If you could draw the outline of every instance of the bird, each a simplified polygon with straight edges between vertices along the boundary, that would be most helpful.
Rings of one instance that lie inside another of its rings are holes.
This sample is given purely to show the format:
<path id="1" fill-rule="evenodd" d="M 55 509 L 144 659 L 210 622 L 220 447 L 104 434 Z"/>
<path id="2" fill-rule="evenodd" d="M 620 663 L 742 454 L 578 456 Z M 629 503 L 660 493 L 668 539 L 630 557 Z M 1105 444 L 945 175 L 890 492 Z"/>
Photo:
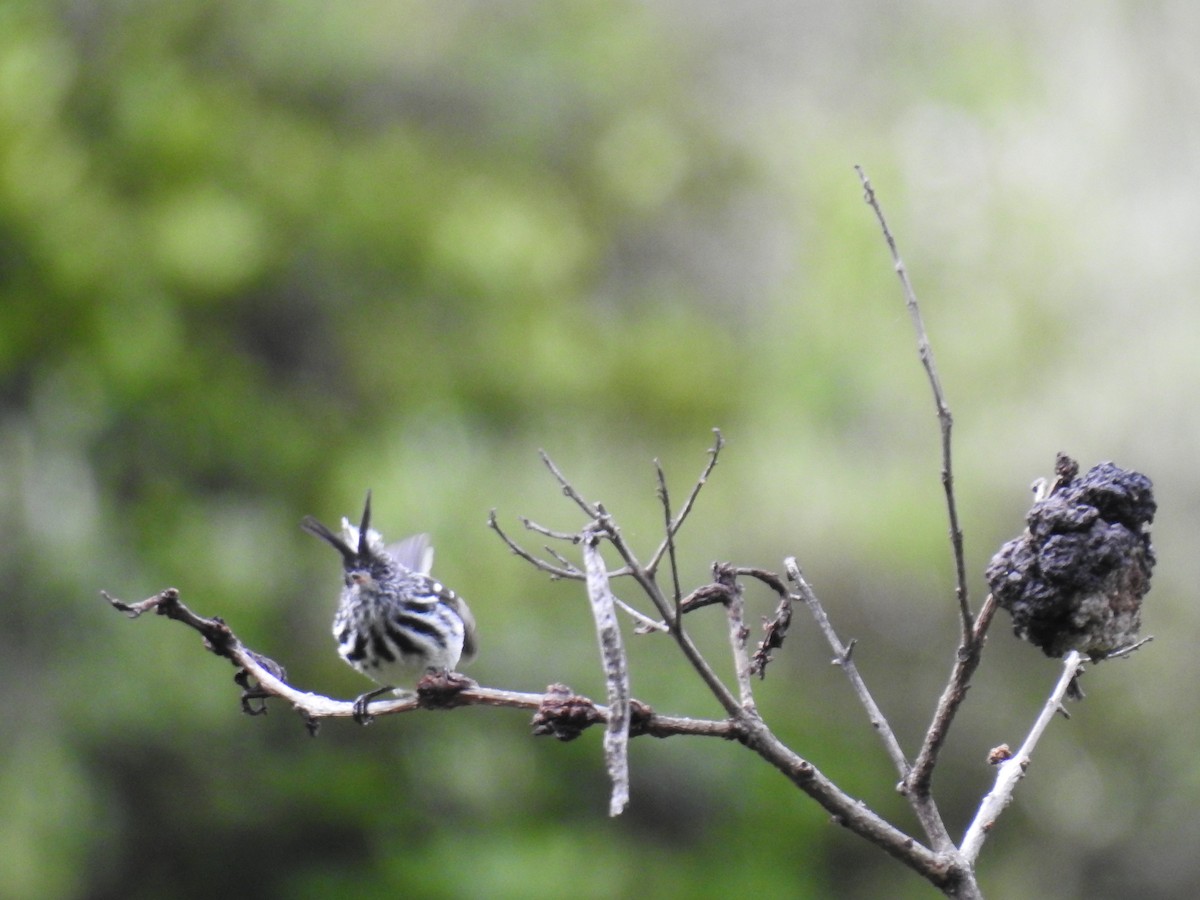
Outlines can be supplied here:
<path id="1" fill-rule="evenodd" d="M 387 547 L 380 533 L 371 528 L 371 491 L 367 492 L 362 518 L 357 528 L 343 517 L 340 536 L 310 515 L 303 518 L 301 528 L 329 544 L 343 556 L 344 580 L 332 628 L 341 659 L 382 686 L 359 696 L 354 702 L 354 719 L 363 725 L 372 721 L 366 709 L 372 699 L 389 691 L 404 693 L 396 686 L 427 673 L 450 674 L 460 663 L 472 660 L 477 649 L 474 619 L 465 601 L 430 574 L 434 553 L 427 534 L 419 534 Z"/>

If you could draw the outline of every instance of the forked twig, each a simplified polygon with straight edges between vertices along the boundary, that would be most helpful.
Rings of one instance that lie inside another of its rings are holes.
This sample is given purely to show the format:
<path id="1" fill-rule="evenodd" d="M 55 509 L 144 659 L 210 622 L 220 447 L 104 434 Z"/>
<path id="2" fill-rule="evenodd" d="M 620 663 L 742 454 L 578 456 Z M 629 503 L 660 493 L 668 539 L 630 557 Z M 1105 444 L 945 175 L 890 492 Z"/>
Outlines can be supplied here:
<path id="1" fill-rule="evenodd" d="M 972 613 L 969 602 L 962 531 L 958 515 L 953 476 L 952 449 L 953 420 L 937 370 L 933 353 L 915 292 L 895 240 L 870 181 L 862 167 L 854 166 L 864 190 L 864 199 L 874 212 L 890 252 L 916 334 L 919 355 L 932 391 L 940 427 L 942 463 L 941 478 L 949 522 L 949 529 L 956 574 L 956 591 L 960 622 L 960 643 L 951 677 L 938 703 L 933 719 L 911 769 L 903 779 L 901 787 L 914 803 L 929 804 L 932 774 L 952 721 L 966 694 L 970 680 L 979 663 L 986 633 L 996 608 L 994 599 L 989 595 L 977 618 Z"/>
<path id="2" fill-rule="evenodd" d="M 677 534 L 691 512 L 700 492 L 707 483 L 709 477 L 717 464 L 719 455 L 725 444 L 721 429 L 713 428 L 714 444 L 708 451 L 709 459 L 685 501 L 667 529 L 668 538 L 665 538 L 649 559 L 644 569 L 653 575 L 670 545 L 670 538 Z"/>
<path id="3" fill-rule="evenodd" d="M 654 571 L 641 563 L 612 518 L 601 504 L 588 501 L 544 450 L 539 452 L 540 457 L 567 497 L 589 516 L 589 523 L 578 533 L 553 532 L 539 526 L 532 530 L 576 545 L 590 538 L 603 537 L 612 545 L 624 563 L 623 567 L 606 572 L 609 579 L 625 576 L 633 579 L 653 605 L 661 620 L 661 624 L 635 611 L 641 630 L 669 630 L 687 659 L 727 713 L 733 714 L 741 708 L 738 700 L 715 672 L 691 639 L 679 625 L 675 604 L 664 595 L 656 580 Z M 514 553 L 553 578 L 584 580 L 584 571 L 561 561 L 557 564 L 541 559 L 523 548 L 500 528 L 493 511 L 488 524 Z M 670 521 L 669 532 L 673 537 L 687 517 L 704 482 L 711 472 L 723 442 L 719 431 L 714 429 L 717 439 L 710 452 L 711 457 L 698 482 L 694 485 L 684 506 Z M 665 540 L 655 555 L 659 560 L 669 543 Z"/>
<path id="4" fill-rule="evenodd" d="M 746 636 L 737 577 L 743 575 L 754 577 L 790 597 L 785 584 L 773 573 L 724 565 L 714 567 L 714 583 L 698 588 L 676 605 L 662 591 L 651 568 L 641 563 L 610 515 L 598 504 L 588 503 L 555 466 L 547 461 L 565 493 L 584 509 L 595 509 L 596 515 L 579 535 L 589 552 L 588 570 L 595 570 L 598 582 L 601 566 L 592 543 L 596 538 L 607 538 L 625 564 L 622 569 L 606 573 L 606 577 L 629 575 L 652 603 L 680 649 L 726 711 L 739 739 L 827 809 L 839 822 L 906 863 L 953 897 L 978 897 L 972 872 L 959 864 L 955 854 L 927 848 L 886 821 L 858 801 L 845 794 L 808 762 L 785 746 L 765 724 L 754 706 L 750 685 L 750 662 L 745 650 Z M 726 606 L 740 698 L 734 695 L 714 672 L 685 630 L 677 626 L 678 616 L 712 602 Z M 667 516 L 668 531 L 654 558 L 661 561 L 711 469 L 722 442 L 718 440 L 708 467 L 692 491 L 685 507 L 674 518 Z M 856 672 L 843 647 L 841 663 Z"/>
<path id="5" fill-rule="evenodd" d="M 494 508 L 489 514 L 487 525 L 495 532 L 514 554 L 527 561 L 536 568 L 549 574 L 552 579 L 583 580 L 584 576 L 583 572 L 573 566 L 567 566 L 555 565 L 539 558 L 526 550 L 512 538 L 499 525 Z M 527 519 L 526 521 L 526 527 L 530 527 Z"/>

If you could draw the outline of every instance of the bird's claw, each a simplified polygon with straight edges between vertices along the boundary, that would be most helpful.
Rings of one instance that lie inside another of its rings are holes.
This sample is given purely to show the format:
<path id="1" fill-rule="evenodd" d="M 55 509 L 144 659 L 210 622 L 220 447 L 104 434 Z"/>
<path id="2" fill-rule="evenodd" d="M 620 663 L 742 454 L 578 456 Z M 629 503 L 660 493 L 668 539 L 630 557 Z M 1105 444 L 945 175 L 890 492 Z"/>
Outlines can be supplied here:
<path id="1" fill-rule="evenodd" d="M 392 686 L 386 686 L 361 694 L 353 703 L 352 717 L 357 724 L 364 726 L 371 724 L 375 717 L 369 714 L 368 707 L 370 702 L 377 697 L 392 690 Z"/>

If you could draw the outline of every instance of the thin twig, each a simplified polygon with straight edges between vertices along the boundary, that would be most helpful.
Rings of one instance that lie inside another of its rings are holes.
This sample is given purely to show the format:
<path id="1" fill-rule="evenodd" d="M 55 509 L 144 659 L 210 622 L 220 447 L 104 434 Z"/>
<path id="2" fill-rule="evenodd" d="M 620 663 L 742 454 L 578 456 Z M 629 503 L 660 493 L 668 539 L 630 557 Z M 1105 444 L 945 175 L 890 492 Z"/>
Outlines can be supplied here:
<path id="1" fill-rule="evenodd" d="M 676 627 L 683 628 L 682 618 L 680 614 L 680 607 L 682 596 L 678 571 L 674 538 L 674 527 L 672 518 L 669 493 L 663 469 L 657 457 L 654 461 L 658 483 L 658 495 L 663 506 L 665 538 L 667 546 L 672 578 Z"/>
<path id="2" fill-rule="evenodd" d="M 735 575 L 752 577 L 760 581 L 782 597 L 788 596 L 790 592 L 784 582 L 776 573 L 756 567 L 737 567 L 733 570 Z"/>
<path id="3" fill-rule="evenodd" d="M 967 643 L 959 647 L 950 679 L 940 698 L 931 723 L 927 731 L 921 748 L 903 786 L 905 791 L 918 798 L 929 796 L 933 771 L 954 717 L 968 690 L 970 680 L 979 664 L 986 634 L 998 605 L 994 595 L 989 594 L 980 610 Z"/>
<path id="4" fill-rule="evenodd" d="M 614 597 L 615 604 L 634 620 L 636 633 L 646 633 L 653 632 L 670 633 L 670 628 L 665 622 L 659 621 L 647 616 L 619 598 Z"/>
<path id="5" fill-rule="evenodd" d="M 951 436 L 953 421 L 937 371 L 933 353 L 914 290 L 892 234 L 872 186 L 862 167 L 855 166 L 865 193 L 865 199 L 875 213 L 890 251 L 916 333 L 919 355 L 932 390 L 941 430 L 942 468 L 941 478 L 946 499 L 950 534 L 956 571 L 956 591 L 961 621 L 961 641 L 964 645 L 970 640 L 973 618 L 969 603 L 962 530 L 959 521 L 953 483 L 952 452 Z"/>
<path id="6" fill-rule="evenodd" d="M 878 733 L 901 778 L 908 774 L 909 766 L 907 759 L 886 718 L 872 697 L 851 657 L 850 648 L 841 641 L 829 620 L 818 597 L 806 579 L 794 557 L 787 557 L 785 561 L 785 568 L 802 601 L 809 610 L 826 640 L 834 653 L 833 663 L 841 667 L 846 674 L 862 705 L 867 711 L 871 725 Z"/>
<path id="7" fill-rule="evenodd" d="M 561 486 L 563 494 L 573 500 L 588 517 L 594 519 L 599 518 L 603 512 L 601 504 L 591 504 L 582 497 L 549 456 L 545 450 L 538 450 L 539 454 L 543 462 Z"/>
<path id="8" fill-rule="evenodd" d="M 556 540 L 576 544 L 581 541 L 581 537 L 579 533 L 571 532 L 562 532 L 550 529 L 537 523 L 526 517 L 520 515 L 519 520 L 527 530 L 533 531 L 546 537 Z"/>
<path id="9" fill-rule="evenodd" d="M 561 565 L 564 569 L 575 570 L 574 564 L 561 553 L 547 544 L 544 548 L 549 555 Z"/>
<path id="10" fill-rule="evenodd" d="M 1030 764 L 1033 751 L 1055 715 L 1059 712 L 1072 684 L 1088 663 L 1086 658 L 1077 651 L 1071 651 L 1065 658 L 1063 671 L 1055 687 L 1043 707 L 1024 743 L 1011 759 L 1001 765 L 993 788 L 985 797 L 961 844 L 960 852 L 966 864 L 973 865 L 987 837 L 1003 810 L 1011 803 L 1016 786 L 1024 776 Z"/>
<path id="11" fill-rule="evenodd" d="M 1145 645 L 1154 640 L 1154 635 L 1149 635 L 1131 644 L 1108 653 L 1100 659 L 1095 661 L 1105 661 L 1123 658 L 1127 657 L 1141 648 Z"/>
<path id="12" fill-rule="evenodd" d="M 909 763 L 886 717 L 878 706 L 861 676 L 851 656 L 854 643 L 844 645 L 835 632 L 817 595 L 805 578 L 794 557 L 785 559 L 785 568 L 801 599 L 808 608 L 835 655 L 833 662 L 842 669 L 868 715 L 870 723 L 879 736 L 901 779 L 901 785 L 905 784 L 910 774 Z M 910 803 L 934 849 L 945 850 L 952 847 L 952 841 L 935 803 L 928 793 L 918 796 L 906 791 Z"/>
<path id="13" fill-rule="evenodd" d="M 530 553 L 514 540 L 502 529 L 497 520 L 494 508 L 489 515 L 487 526 L 495 531 L 513 553 L 531 564 L 536 568 L 549 574 L 555 579 L 584 580 L 584 573 L 573 566 L 557 566 L 539 558 Z"/>
<path id="14" fill-rule="evenodd" d="M 709 458 L 703 470 L 667 531 L 668 538 L 678 533 L 691 511 L 700 493 L 718 462 L 718 457 L 725 443 L 721 430 L 714 427 L 714 445 L 708 450 Z M 652 575 L 655 574 L 663 556 L 669 548 L 669 541 L 665 538 L 650 558 L 644 569 Z"/>
<path id="15" fill-rule="evenodd" d="M 545 547 L 546 551 L 558 562 L 558 566 L 541 559 L 530 553 L 509 536 L 498 524 L 496 513 L 494 509 L 489 513 L 488 526 L 499 535 L 513 553 L 550 575 L 552 579 L 585 580 L 585 573 L 552 547 Z M 667 625 L 643 614 L 615 596 L 614 602 L 635 621 L 637 630 L 641 633 L 652 631 L 670 631 Z M 576 544 L 582 541 L 580 534 L 556 532 L 542 526 L 525 517 L 518 517 L 525 527 L 540 534 Z M 611 578 L 629 573 L 627 567 L 607 574 Z"/>

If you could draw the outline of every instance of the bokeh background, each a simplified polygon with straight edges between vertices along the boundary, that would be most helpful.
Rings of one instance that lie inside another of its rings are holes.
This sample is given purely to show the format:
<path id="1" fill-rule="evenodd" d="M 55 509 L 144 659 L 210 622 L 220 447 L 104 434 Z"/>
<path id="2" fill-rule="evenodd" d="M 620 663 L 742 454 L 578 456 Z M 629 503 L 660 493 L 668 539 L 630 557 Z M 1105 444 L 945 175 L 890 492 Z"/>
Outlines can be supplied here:
<path id="1" fill-rule="evenodd" d="M 535 691 L 556 680 L 600 696 L 594 637 L 580 586 L 550 582 L 509 554 L 484 524 L 490 508 L 515 529 L 519 513 L 561 530 L 581 525 L 536 458 L 541 447 L 648 552 L 660 534 L 651 459 L 660 458 L 679 497 L 701 468 L 716 425 L 729 444 L 680 544 L 685 587 L 703 582 L 714 559 L 775 568 L 797 555 L 911 753 L 951 664 L 956 628 L 934 412 L 890 261 L 851 166 L 863 164 L 879 191 L 917 286 L 955 419 L 958 484 L 974 603 L 990 553 L 1020 529 L 1032 482 L 1064 449 L 1087 466 L 1108 458 L 1151 475 L 1159 496 L 1158 569 L 1143 624 L 1158 639 L 1134 658 L 1089 672 L 1086 700 L 1054 725 L 979 864 L 990 897 L 1192 897 L 1200 890 L 1197 656 L 1197 292 L 1200 287 L 1200 6 L 1183 2 L 508 2 L 5 1 L 0 12 L 0 895 L 11 898 L 306 897 L 929 897 L 928 885 L 849 834 L 742 747 L 707 740 L 634 741 L 632 807 L 610 821 L 598 733 L 568 745 L 530 737 L 527 715 L 479 709 L 325 725 L 315 740 L 284 706 L 257 720 L 240 714 L 230 666 L 203 651 L 194 632 L 153 617 L 130 623 L 99 599 L 101 588 L 133 601 L 173 584 L 199 613 L 222 615 L 251 646 L 283 663 L 299 687 L 350 698 L 366 684 L 337 659 L 328 629 L 339 581 L 336 555 L 298 530 L 301 515 L 355 515 L 369 486 L 386 536 L 429 530 L 439 547 L 437 572 L 474 605 L 483 651 L 470 673 L 488 685 Z M 801 618 L 758 698 L 779 733 L 845 788 L 912 829 L 885 755 L 810 625 Z M 1020 741 L 1060 667 L 1010 636 L 1003 612 L 936 780 L 944 815 L 959 834 L 991 781 L 986 750 Z M 664 712 L 713 716 L 718 710 L 664 639 L 631 637 L 635 694 Z M 729 672 L 719 612 L 691 624 L 721 672 Z M 771 612 L 771 597 L 751 592 L 751 621 Z"/>

